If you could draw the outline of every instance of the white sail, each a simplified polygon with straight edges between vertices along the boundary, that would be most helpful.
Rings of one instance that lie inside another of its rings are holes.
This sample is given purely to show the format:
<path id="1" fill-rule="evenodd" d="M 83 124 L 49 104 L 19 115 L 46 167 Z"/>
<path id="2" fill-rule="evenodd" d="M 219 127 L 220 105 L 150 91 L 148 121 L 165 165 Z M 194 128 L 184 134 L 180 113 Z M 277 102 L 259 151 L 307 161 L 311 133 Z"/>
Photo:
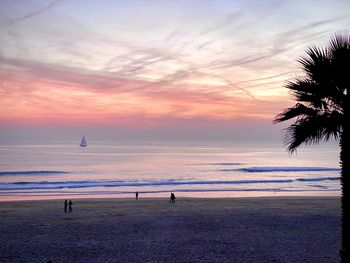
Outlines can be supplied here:
<path id="1" fill-rule="evenodd" d="M 87 145 L 86 139 L 85 136 L 83 136 L 80 144 L 80 147 L 86 147 Z"/>

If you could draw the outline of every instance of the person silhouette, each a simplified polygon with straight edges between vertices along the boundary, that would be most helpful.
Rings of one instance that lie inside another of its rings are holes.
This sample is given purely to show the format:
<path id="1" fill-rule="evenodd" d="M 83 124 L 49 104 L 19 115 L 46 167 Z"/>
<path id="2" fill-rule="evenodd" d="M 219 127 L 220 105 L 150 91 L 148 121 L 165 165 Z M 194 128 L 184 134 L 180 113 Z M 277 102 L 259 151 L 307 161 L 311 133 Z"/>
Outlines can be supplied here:
<path id="1" fill-rule="evenodd" d="M 136 200 L 138 200 L 138 198 L 139 192 L 136 192 L 135 196 L 136 194 Z"/>
<path id="2" fill-rule="evenodd" d="M 174 193 L 171 193 L 169 203 L 175 203 L 175 200 L 176 198 Z"/>
<path id="3" fill-rule="evenodd" d="M 66 199 L 64 202 L 64 213 L 66 213 L 67 212 L 68 202 Z"/>
<path id="4" fill-rule="evenodd" d="M 68 204 L 69 204 L 69 213 L 72 213 L 72 208 L 73 202 L 70 200 Z"/>

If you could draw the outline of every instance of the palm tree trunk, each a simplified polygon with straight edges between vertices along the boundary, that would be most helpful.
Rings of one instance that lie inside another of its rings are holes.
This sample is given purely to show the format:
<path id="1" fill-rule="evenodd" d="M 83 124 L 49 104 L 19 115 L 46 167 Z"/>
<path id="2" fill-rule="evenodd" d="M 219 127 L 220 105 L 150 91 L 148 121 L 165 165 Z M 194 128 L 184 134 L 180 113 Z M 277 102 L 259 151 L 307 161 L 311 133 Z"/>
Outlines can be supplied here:
<path id="1" fill-rule="evenodd" d="M 350 239 L 350 235 L 345 233 L 349 233 L 349 222 L 350 218 L 349 211 L 346 207 L 350 205 L 350 107 L 349 103 L 345 103 L 344 108 L 344 117 L 342 131 L 340 138 L 340 154 L 341 176 L 341 185 L 342 195 L 341 199 L 342 215 L 342 236 L 341 259 L 341 263 L 350 262 L 349 247 Z"/>

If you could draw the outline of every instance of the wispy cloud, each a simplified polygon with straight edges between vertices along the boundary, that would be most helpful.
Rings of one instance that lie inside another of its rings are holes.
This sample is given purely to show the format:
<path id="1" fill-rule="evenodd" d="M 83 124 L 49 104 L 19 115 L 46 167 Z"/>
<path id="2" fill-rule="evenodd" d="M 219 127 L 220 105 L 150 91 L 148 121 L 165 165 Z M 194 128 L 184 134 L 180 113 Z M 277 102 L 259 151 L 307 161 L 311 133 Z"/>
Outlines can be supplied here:
<path id="1" fill-rule="evenodd" d="M 256 102 L 252 98 L 250 103 L 246 94 L 227 95 L 227 89 L 220 86 L 194 85 L 166 85 L 162 83 L 128 79 L 86 70 L 60 67 L 53 65 L 10 59 L 1 58 L 1 63 L 7 66 L 0 71 L 1 84 L 2 102 L 3 106 L 2 119 L 11 111 L 18 112 L 18 117 L 36 118 L 40 116 L 45 119 L 60 115 L 65 119 L 72 117 L 85 115 L 87 111 L 92 113 L 90 117 L 113 120 L 112 115 L 119 116 L 123 115 L 136 117 L 138 115 L 147 116 L 147 118 L 158 119 L 164 116 L 179 118 L 194 118 L 233 119 L 245 117 L 269 117 L 269 112 L 260 110 L 259 115 L 253 111 L 257 105 L 263 106 L 267 101 Z M 21 102 L 14 105 L 15 99 Z"/>
<path id="2" fill-rule="evenodd" d="M 34 11 L 28 13 L 24 15 L 7 20 L 0 24 L 1 25 L 13 25 L 16 23 L 29 19 L 33 17 L 49 10 L 63 0 L 55 0 L 49 3 L 45 6 Z"/>
<path id="3" fill-rule="evenodd" d="M 16 3 L 21 12 L 9 13 L 0 25 L 1 44 L 0 49 L 0 89 L 2 117 L 35 118 L 89 118 L 108 120 L 123 119 L 148 119 L 159 123 L 165 119 L 232 120 L 241 118 L 256 119 L 271 119 L 288 100 L 288 94 L 282 90 L 283 81 L 298 72 L 295 60 L 310 43 L 322 43 L 337 30 L 345 30 L 350 21 L 338 8 L 326 13 L 309 10 L 307 4 L 297 20 L 285 11 L 298 4 L 284 3 L 273 9 L 270 1 L 260 3 L 255 6 L 244 1 L 226 1 L 205 5 L 201 3 L 187 2 L 176 3 L 160 2 L 153 8 L 149 5 L 143 6 L 141 13 L 137 10 L 143 2 L 118 3 L 113 1 L 106 6 L 96 2 L 65 1 L 61 4 L 57 0 L 40 7 L 30 2 Z"/>
<path id="4" fill-rule="evenodd" d="M 198 37 L 206 35 L 209 35 L 218 31 L 220 31 L 224 30 L 229 27 L 230 27 L 242 17 L 242 13 L 240 12 L 233 12 L 225 17 L 219 21 L 207 27 L 203 28 L 203 30 L 197 35 Z M 213 21 L 211 20 L 209 19 L 209 21 Z"/>

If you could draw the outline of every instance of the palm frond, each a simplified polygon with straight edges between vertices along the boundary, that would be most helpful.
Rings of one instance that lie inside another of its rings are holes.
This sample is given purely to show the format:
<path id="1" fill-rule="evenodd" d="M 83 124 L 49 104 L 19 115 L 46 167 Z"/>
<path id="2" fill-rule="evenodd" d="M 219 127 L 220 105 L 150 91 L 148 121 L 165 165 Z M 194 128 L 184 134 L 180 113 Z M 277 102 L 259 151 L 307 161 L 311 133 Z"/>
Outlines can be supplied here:
<path id="1" fill-rule="evenodd" d="M 345 35 L 338 33 L 333 36 L 335 37 L 332 37 L 329 43 L 330 49 L 333 50 L 350 49 L 350 35 Z"/>
<path id="2" fill-rule="evenodd" d="M 286 129 L 284 140 L 289 151 L 293 152 L 302 144 L 312 144 L 317 143 L 322 140 L 328 140 L 332 138 L 338 139 L 341 132 L 344 120 L 344 110 L 350 91 L 350 35 L 345 35 L 337 34 L 331 40 L 327 48 L 320 48 L 313 46 L 308 49 L 306 56 L 298 60 L 306 75 L 287 82 L 285 86 L 291 93 L 297 103 L 295 106 L 285 109 L 275 117 L 274 123 L 277 123 L 294 119 L 294 123 L 290 127 Z"/>
<path id="3" fill-rule="evenodd" d="M 326 109 L 329 107 L 327 97 L 328 99 L 329 95 L 325 88 L 323 89 L 319 87 L 321 86 L 314 82 L 304 78 L 299 78 L 292 81 L 287 82 L 286 87 L 286 88 L 290 90 L 296 101 L 303 102 L 304 102 L 315 108 Z"/>
<path id="4" fill-rule="evenodd" d="M 326 49 L 320 48 L 313 46 L 306 51 L 307 55 L 306 57 L 301 57 L 298 61 L 301 65 L 302 69 L 306 72 L 309 78 L 315 81 L 321 81 L 326 78 L 326 77 L 329 73 L 330 66 L 329 55 L 329 51 Z"/>
<path id="5" fill-rule="evenodd" d="M 350 35 L 348 36 L 337 34 L 331 40 L 329 44 L 330 56 L 332 63 L 332 73 L 334 81 L 334 85 L 337 87 L 338 93 L 343 94 L 348 92 L 350 85 Z"/>
<path id="6" fill-rule="evenodd" d="M 285 144 L 290 152 L 294 152 L 301 144 L 314 144 L 318 143 L 322 140 L 326 141 L 331 138 L 338 139 L 342 126 L 342 116 L 338 111 L 334 111 L 330 113 L 326 112 L 320 115 L 314 115 L 299 119 L 296 122 L 286 129 L 286 133 L 284 139 Z"/>
<path id="7" fill-rule="evenodd" d="M 310 108 L 301 103 L 297 103 L 295 106 L 285 109 L 282 113 L 278 114 L 274 120 L 274 123 L 278 123 L 295 118 L 299 118 L 311 116 L 315 115 L 318 111 L 312 108 Z"/>

